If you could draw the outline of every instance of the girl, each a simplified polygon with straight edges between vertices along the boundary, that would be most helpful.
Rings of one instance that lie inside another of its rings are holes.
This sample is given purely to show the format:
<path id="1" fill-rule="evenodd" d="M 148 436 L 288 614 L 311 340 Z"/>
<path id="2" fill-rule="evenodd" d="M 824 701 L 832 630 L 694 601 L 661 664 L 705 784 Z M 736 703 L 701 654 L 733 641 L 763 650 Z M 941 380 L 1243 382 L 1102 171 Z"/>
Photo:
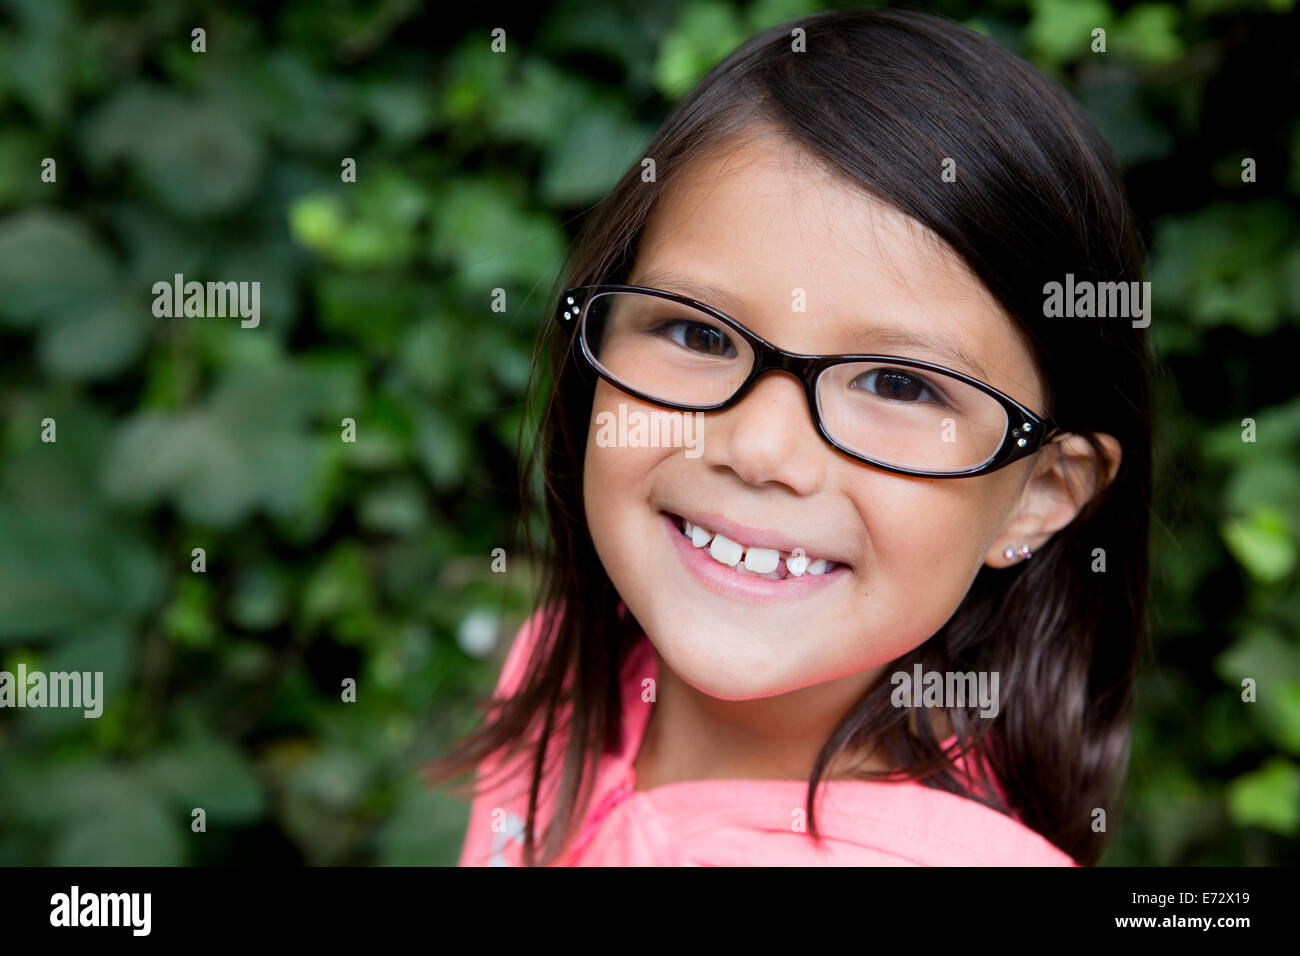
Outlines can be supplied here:
<path id="1" fill-rule="evenodd" d="M 544 416 L 545 498 L 552 548 L 538 610 L 515 639 L 483 725 L 433 770 L 436 782 L 479 768 L 461 864 L 1095 864 L 1104 849 L 1126 768 L 1132 687 L 1146 599 L 1150 437 L 1146 333 L 1123 317 L 1061 318 L 1045 305 L 1052 285 L 1140 282 L 1145 251 L 1110 151 L 1077 105 L 1042 74 L 973 31 L 925 14 L 875 10 L 817 14 L 758 34 L 727 58 L 677 107 L 639 160 L 588 219 L 567 267 L 549 330 L 553 389 Z M 697 448 L 653 440 L 700 415 Z"/>

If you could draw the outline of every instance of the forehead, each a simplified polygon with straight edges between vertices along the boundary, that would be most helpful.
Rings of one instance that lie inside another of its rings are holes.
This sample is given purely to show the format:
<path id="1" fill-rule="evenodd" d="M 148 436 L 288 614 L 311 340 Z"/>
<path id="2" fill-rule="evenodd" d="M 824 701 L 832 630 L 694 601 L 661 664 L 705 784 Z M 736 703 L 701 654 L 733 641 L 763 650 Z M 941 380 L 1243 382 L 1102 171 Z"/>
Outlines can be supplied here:
<path id="1" fill-rule="evenodd" d="M 1042 389 L 1030 351 L 1019 329 L 959 256 L 929 229 L 829 170 L 777 133 L 761 132 L 700 157 L 675 176 L 658 199 L 642 235 L 629 281 L 687 294 L 728 313 L 771 342 L 789 350 L 813 354 L 886 353 L 936 362 L 980 378 L 1037 411 L 1043 410 Z"/>

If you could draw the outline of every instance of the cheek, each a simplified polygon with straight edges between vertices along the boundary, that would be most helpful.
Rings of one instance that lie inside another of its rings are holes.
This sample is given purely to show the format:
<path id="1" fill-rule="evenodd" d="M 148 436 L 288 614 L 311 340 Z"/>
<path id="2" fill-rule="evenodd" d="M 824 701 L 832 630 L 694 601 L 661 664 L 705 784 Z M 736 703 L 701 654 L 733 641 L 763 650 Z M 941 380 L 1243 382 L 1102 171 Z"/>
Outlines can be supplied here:
<path id="1" fill-rule="evenodd" d="M 894 496 L 891 507 L 875 509 L 868 519 L 873 549 L 884 564 L 917 574 L 944 574 L 946 569 L 964 572 L 982 550 L 981 501 L 961 492 L 935 488 L 931 485 L 907 488 Z"/>
<path id="2" fill-rule="evenodd" d="M 666 453 L 665 449 L 610 446 L 603 446 L 599 439 L 598 416 L 605 411 L 617 418 L 620 404 L 627 404 L 627 411 L 652 409 L 616 390 L 602 380 L 597 385 L 588 429 L 583 471 L 583 504 L 590 533 L 598 555 L 617 586 L 636 558 L 635 543 L 645 532 L 653 470 Z"/>
<path id="3" fill-rule="evenodd" d="M 899 626 L 896 633 L 929 636 L 946 622 L 960 604 L 981 566 L 1005 506 L 1006 491 L 1002 481 L 985 481 L 980 478 L 957 480 L 924 480 L 864 472 L 848 489 L 863 525 L 868 546 L 866 565 L 861 576 L 866 598 Z M 899 654 L 911 649 L 913 644 L 896 649 Z"/>

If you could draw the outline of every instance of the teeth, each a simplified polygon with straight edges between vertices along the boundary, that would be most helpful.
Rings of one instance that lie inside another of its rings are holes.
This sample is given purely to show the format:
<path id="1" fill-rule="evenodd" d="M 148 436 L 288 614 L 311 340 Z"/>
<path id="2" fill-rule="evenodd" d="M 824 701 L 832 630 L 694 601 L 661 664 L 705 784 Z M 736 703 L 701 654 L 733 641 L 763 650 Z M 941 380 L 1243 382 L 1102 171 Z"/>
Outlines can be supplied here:
<path id="1" fill-rule="evenodd" d="M 775 580 L 785 576 L 778 570 L 782 563 L 782 553 L 776 549 L 753 547 L 747 548 L 721 534 L 717 534 L 683 519 L 683 533 L 697 549 L 708 547 L 708 553 L 718 562 L 735 569 L 738 573 L 765 576 Z M 805 574 L 822 575 L 838 566 L 825 559 L 810 560 L 800 549 L 784 559 L 785 569 L 789 576 L 798 577 Z"/>
<path id="2" fill-rule="evenodd" d="M 710 554 L 716 560 L 730 567 L 734 567 L 740 562 L 744 550 L 740 544 L 720 534 L 716 534 L 710 546 Z"/>

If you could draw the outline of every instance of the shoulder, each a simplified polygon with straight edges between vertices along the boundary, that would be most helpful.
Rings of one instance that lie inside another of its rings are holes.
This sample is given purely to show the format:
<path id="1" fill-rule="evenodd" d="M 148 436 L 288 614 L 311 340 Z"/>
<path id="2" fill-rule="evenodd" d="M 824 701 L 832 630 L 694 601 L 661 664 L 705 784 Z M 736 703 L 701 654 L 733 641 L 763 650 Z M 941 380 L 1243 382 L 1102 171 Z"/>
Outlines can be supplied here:
<path id="1" fill-rule="evenodd" d="M 551 644 L 563 614 L 562 605 L 536 609 L 520 627 L 506 655 L 496 687 L 495 696 L 502 698 L 512 697 L 524 682 L 539 643 Z M 620 683 L 622 698 L 622 708 L 625 712 L 634 709 L 647 677 L 657 679 L 657 666 L 653 646 L 644 632 L 640 632 L 627 649 L 620 666 Z M 620 612 L 625 608 L 620 601 Z"/>
<path id="2" fill-rule="evenodd" d="M 907 784 L 882 784 L 881 788 L 895 786 L 892 792 L 878 788 L 856 794 L 867 806 L 866 820 L 870 823 L 876 814 L 886 815 L 899 822 L 889 845 L 890 850 L 910 856 L 923 865 L 997 866 L 1074 866 L 1074 862 L 1066 853 L 1019 820 L 973 799 L 911 782 Z M 861 819 L 854 819 L 847 833 L 852 840 L 866 836 Z"/>
<path id="3" fill-rule="evenodd" d="M 520 865 L 531 778 L 530 761 L 519 759 L 504 767 L 495 757 L 488 757 L 478 767 L 477 784 L 460 861 L 462 865 Z M 644 706 L 636 707 L 645 676 L 656 676 L 654 657 L 647 638 L 636 642 L 623 662 L 620 703 L 625 719 L 624 750 L 605 754 L 597 765 L 593 800 L 602 799 L 618 782 L 619 773 L 629 759 L 629 740 L 637 739 L 644 720 Z M 538 646 L 552 644 L 563 611 L 559 605 L 536 609 L 520 626 L 506 654 L 493 696 L 499 701 L 515 697 L 528 680 L 531 668 L 545 657 Z M 557 724 L 548 741 L 546 769 L 540 785 L 537 810 L 538 832 L 543 832 L 553 810 L 565 753 L 568 704 L 557 711 Z M 529 732 L 535 744 L 536 728 Z"/>
<path id="4" fill-rule="evenodd" d="M 517 632 L 506 654 L 496 686 L 495 696 L 508 698 L 515 694 L 523 682 L 530 660 L 539 641 L 548 637 L 558 619 L 558 612 L 551 608 L 538 608 L 523 623 Z"/>
<path id="5" fill-rule="evenodd" d="M 476 787 L 460 857 L 460 866 L 500 866 L 520 864 L 527 809 L 527 792 L 526 761 L 516 761 L 509 767 L 504 767 L 495 755 L 482 760 L 477 772 Z M 537 645 L 549 634 L 555 615 L 551 609 L 539 608 L 522 623 L 506 653 L 493 695 L 498 700 L 510 699 L 516 695 L 524 682 Z"/>

